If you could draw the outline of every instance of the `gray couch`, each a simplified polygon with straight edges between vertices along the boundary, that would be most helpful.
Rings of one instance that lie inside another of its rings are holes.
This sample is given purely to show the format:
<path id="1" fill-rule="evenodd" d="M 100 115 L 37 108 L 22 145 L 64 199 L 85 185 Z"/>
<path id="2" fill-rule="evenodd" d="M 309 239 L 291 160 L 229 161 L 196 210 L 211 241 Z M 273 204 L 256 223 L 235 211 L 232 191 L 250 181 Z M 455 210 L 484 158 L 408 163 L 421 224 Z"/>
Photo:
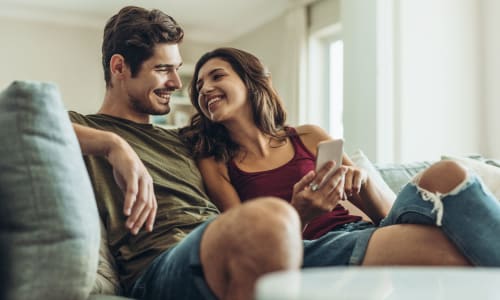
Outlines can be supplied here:
<path id="1" fill-rule="evenodd" d="M 56 87 L 51 84 L 35 82 L 15 82 L 0 94 L 0 280 L 0 299 L 18 300 L 43 299 L 109 300 L 126 298 L 105 294 L 120 294 L 119 286 L 112 258 L 106 243 L 106 237 L 100 235 L 100 223 L 94 197 L 78 143 Z M 352 155 L 353 160 L 379 180 L 383 188 L 391 189 L 395 193 L 418 172 L 429 166 L 430 162 L 399 164 L 373 165 L 361 151 Z M 496 195 L 500 197 L 499 162 L 490 161 L 486 163 L 496 165 L 486 170 L 482 164 L 477 166 L 471 165 L 486 181 Z"/>
<path id="2" fill-rule="evenodd" d="M 32 82 L 15 82 L 0 94 L 0 250 L 1 299 L 23 300 L 32 299 L 120 299 L 119 297 L 102 295 L 90 295 L 95 285 L 99 257 L 100 231 L 98 214 L 92 189 L 81 154 L 80 149 L 66 111 L 63 106 L 57 88 L 51 84 Z"/>

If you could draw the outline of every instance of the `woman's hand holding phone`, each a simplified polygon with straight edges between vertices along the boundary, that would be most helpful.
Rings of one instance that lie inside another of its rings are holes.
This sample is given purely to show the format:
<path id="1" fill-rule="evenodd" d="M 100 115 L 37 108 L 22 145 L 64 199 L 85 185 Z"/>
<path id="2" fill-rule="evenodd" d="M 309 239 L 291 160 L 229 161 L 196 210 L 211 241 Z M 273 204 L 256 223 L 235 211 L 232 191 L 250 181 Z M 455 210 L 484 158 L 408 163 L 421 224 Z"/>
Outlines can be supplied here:
<path id="1" fill-rule="evenodd" d="M 343 139 L 337 139 L 335 140 L 331 140 L 320 142 L 317 147 L 316 170 L 317 173 L 321 167 L 328 161 L 333 160 L 335 163 L 334 169 L 331 171 L 334 172 L 342 165 L 343 149 Z"/>
<path id="2" fill-rule="evenodd" d="M 307 223 L 311 219 L 316 216 L 332 210 L 340 200 L 346 199 L 344 188 L 345 175 L 348 169 L 343 166 L 342 170 L 336 171 L 342 166 L 343 148 L 343 140 L 339 140 L 331 140 L 319 143 L 318 146 L 315 172 L 311 172 L 306 175 L 294 186 L 294 190 L 292 198 L 292 204 L 297 210 L 303 222 Z"/>

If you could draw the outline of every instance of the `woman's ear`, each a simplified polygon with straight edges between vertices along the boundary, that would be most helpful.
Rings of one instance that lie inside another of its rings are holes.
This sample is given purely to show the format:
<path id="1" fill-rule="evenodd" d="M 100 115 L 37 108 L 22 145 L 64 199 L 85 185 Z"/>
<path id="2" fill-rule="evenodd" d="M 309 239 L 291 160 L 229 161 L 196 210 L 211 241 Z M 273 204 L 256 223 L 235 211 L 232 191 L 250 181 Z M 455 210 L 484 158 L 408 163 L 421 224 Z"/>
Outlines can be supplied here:
<path id="1" fill-rule="evenodd" d="M 120 80 L 124 78 L 125 78 L 126 75 L 128 71 L 128 67 L 125 62 L 125 60 L 123 56 L 119 54 L 115 54 L 111 57 L 110 62 L 110 72 L 112 76 L 112 77 L 116 78 Z"/>

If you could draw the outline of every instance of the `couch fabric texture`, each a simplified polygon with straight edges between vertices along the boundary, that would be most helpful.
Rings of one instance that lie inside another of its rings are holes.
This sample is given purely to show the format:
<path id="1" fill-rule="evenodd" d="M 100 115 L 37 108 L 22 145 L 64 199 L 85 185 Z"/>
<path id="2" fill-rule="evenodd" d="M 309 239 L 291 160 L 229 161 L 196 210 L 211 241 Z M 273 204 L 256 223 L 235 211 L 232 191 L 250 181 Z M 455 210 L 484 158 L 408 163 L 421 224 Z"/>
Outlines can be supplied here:
<path id="1" fill-rule="evenodd" d="M 87 299 L 95 281 L 98 259 L 98 251 L 100 238 L 98 214 L 92 189 L 82 157 L 79 145 L 59 95 L 58 89 L 52 84 L 33 82 L 15 82 L 0 94 L 0 199 L 0 239 L 4 243 L 9 267 L 1 271 L 8 280 L 5 299 Z"/>

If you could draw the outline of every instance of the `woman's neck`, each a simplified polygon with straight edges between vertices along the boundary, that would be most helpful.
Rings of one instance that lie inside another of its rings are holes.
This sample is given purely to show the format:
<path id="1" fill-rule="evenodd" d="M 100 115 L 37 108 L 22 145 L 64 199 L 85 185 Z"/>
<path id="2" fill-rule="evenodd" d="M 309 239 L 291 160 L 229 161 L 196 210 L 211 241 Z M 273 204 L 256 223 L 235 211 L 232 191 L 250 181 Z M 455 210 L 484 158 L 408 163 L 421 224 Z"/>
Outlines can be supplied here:
<path id="1" fill-rule="evenodd" d="M 277 147 L 279 142 L 272 137 L 260 130 L 253 122 L 240 122 L 233 124 L 225 124 L 231 138 L 234 142 L 240 146 L 240 152 L 234 157 L 238 160 L 240 160 L 251 157 L 258 158 L 264 158 L 270 155 L 271 149 Z"/>
<path id="2" fill-rule="evenodd" d="M 240 146 L 240 149 L 248 155 L 260 157 L 266 156 L 269 152 L 269 137 L 258 128 L 253 121 L 242 122 L 240 119 L 238 122 L 230 123 L 224 125 L 227 129 L 231 138 L 234 142 Z"/>

